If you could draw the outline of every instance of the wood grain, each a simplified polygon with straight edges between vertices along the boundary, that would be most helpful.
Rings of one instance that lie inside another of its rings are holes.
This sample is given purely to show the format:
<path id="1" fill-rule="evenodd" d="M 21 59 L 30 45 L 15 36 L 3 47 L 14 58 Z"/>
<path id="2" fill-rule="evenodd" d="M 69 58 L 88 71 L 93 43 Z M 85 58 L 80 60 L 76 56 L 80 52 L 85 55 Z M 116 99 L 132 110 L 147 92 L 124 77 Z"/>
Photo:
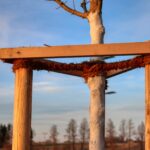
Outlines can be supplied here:
<path id="1" fill-rule="evenodd" d="M 40 47 L 29 47 L 9 48 L 0 48 L 0 59 L 5 59 L 24 58 L 51 58 L 70 57 L 85 57 L 104 56 L 124 55 L 135 55 L 150 54 L 150 42 L 140 42 L 138 43 L 118 43 L 110 44 L 96 44 L 86 45 L 60 46 Z"/>
<path id="2" fill-rule="evenodd" d="M 22 68 L 17 70 L 16 69 L 15 78 L 15 94 L 14 111 L 13 130 L 13 137 L 12 150 L 30 150 L 30 140 L 31 124 L 31 120 L 32 94 L 32 70 L 24 68 Z"/>
<path id="3" fill-rule="evenodd" d="M 145 123 L 145 150 L 150 150 L 150 65 L 146 65 L 145 70 L 145 80 L 146 84 L 145 82 L 146 86 L 146 93 L 145 108 L 145 120 L 146 118 Z"/>

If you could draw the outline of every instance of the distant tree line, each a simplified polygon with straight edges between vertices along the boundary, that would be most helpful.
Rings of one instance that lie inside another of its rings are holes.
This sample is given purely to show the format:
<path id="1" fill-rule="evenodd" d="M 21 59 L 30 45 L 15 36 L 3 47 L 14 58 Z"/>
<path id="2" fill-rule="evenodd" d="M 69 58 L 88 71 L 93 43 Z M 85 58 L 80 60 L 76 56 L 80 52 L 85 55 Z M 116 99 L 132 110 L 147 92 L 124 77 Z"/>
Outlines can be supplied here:
<path id="1" fill-rule="evenodd" d="M 122 144 L 126 144 L 128 150 L 132 150 L 133 144 L 134 143 L 138 144 L 138 146 L 140 150 L 144 150 L 144 142 L 145 136 L 144 138 L 145 130 L 145 126 L 143 122 L 141 122 L 135 129 L 134 123 L 132 119 L 126 120 L 125 119 L 121 120 L 118 129 L 118 133 L 113 121 L 110 119 L 109 118 L 106 124 L 106 146 L 109 147 L 109 150 L 116 150 L 117 145 L 118 143 Z M 69 123 L 67 124 L 66 133 L 64 136 L 65 138 L 65 142 L 64 142 L 66 146 L 64 149 L 67 150 L 78 150 L 80 146 L 80 150 L 88 150 L 89 131 L 89 127 L 88 122 L 86 118 L 83 118 L 83 119 L 80 124 L 79 129 L 78 129 L 76 120 L 74 119 L 70 119 Z M 53 150 L 57 150 L 56 146 L 59 142 L 58 136 L 59 134 L 58 130 L 57 125 L 53 125 L 50 130 L 50 143 L 53 145 L 55 145 L 55 147 L 53 147 Z M 78 149 L 77 147 L 78 144 Z"/>
<path id="2" fill-rule="evenodd" d="M 144 122 L 142 122 L 135 128 L 134 124 L 132 119 L 126 120 L 125 119 L 121 120 L 119 127 L 119 133 L 117 134 L 116 128 L 112 120 L 110 119 L 109 118 L 106 127 L 106 142 L 107 144 L 110 148 L 110 150 L 114 150 L 116 149 L 115 147 L 116 143 L 126 143 L 128 146 L 127 150 L 132 150 L 133 144 L 131 143 L 135 142 L 138 143 L 139 147 L 140 150 L 144 150 L 145 132 L 145 127 Z"/>
<path id="3" fill-rule="evenodd" d="M 144 138 L 145 130 L 145 126 L 143 122 L 140 123 L 136 128 L 132 119 L 126 120 L 125 119 L 121 120 L 119 125 L 116 129 L 114 122 L 110 119 L 109 118 L 106 124 L 106 132 L 105 130 L 106 136 L 106 147 L 110 150 L 114 150 L 118 149 L 117 146 L 119 144 L 126 144 L 127 150 L 132 150 L 133 146 L 133 143 L 137 143 L 135 144 L 138 145 L 138 149 L 140 150 L 144 150 L 144 146 L 145 136 Z M 67 125 L 65 132 L 64 139 L 64 143 L 60 143 L 63 145 L 63 150 L 88 150 L 89 132 L 89 126 L 88 122 L 86 118 L 83 118 L 79 126 L 78 127 L 77 123 L 75 119 L 70 119 Z M 5 145 L 11 145 L 12 137 L 12 126 L 11 124 L 3 125 L 5 124 L 0 124 L 0 148 L 1 148 Z M 57 124 L 56 126 L 55 124 L 51 126 L 49 136 L 49 140 L 46 141 L 51 145 L 50 149 L 55 150 L 59 150 L 59 144 L 60 146 L 59 138 L 59 134 Z M 32 128 L 31 133 L 31 145 L 34 142 L 33 139 L 34 135 L 35 137 L 35 132 Z"/>
<path id="4" fill-rule="evenodd" d="M 0 124 L 0 148 L 1 148 L 6 144 L 11 144 L 12 134 L 12 125 L 11 124 L 3 125 L 5 124 Z"/>
<path id="5" fill-rule="evenodd" d="M 4 147 L 6 145 L 11 145 L 12 143 L 12 126 L 10 123 L 6 125 L 4 124 L 0 124 L 0 148 Z M 33 137 L 35 136 L 35 131 L 31 129 L 31 136 L 30 134 L 31 143 L 31 145 L 33 141 Z"/>
<path id="6" fill-rule="evenodd" d="M 65 145 L 64 143 L 64 149 L 69 150 L 76 150 L 76 147 L 77 143 L 80 144 L 81 149 L 84 150 L 86 145 L 87 145 L 89 137 L 89 129 L 88 122 L 86 118 L 82 118 L 84 119 L 81 121 L 80 127 L 78 132 L 77 129 L 77 123 L 75 119 L 70 119 L 69 123 L 67 124 L 66 133 L 64 136 L 65 140 L 64 141 Z M 53 150 L 57 150 L 56 144 L 57 145 L 59 140 L 58 139 L 58 135 L 59 135 L 57 126 L 55 125 L 53 125 L 50 130 L 50 143 L 53 144 Z"/>

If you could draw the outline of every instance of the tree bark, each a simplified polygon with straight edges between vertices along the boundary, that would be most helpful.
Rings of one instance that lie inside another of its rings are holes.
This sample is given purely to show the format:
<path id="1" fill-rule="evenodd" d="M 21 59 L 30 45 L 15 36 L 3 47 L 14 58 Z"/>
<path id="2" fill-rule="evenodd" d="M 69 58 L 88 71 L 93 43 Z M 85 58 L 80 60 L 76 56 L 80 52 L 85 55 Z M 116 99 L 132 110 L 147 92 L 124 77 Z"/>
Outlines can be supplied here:
<path id="1" fill-rule="evenodd" d="M 105 138 L 104 134 L 105 128 L 105 93 L 104 95 L 105 87 L 105 78 L 102 76 L 96 76 L 98 77 L 90 78 L 88 80 L 88 85 L 90 89 L 90 124 L 90 135 L 89 150 L 104 150 L 105 148 Z"/>
<path id="2" fill-rule="evenodd" d="M 88 81 L 87 81 L 90 91 L 90 135 L 89 150 L 104 150 L 105 148 L 105 77 L 101 75 L 97 76 L 88 78 Z M 104 42 L 104 33 L 105 33 L 103 25 L 102 17 L 98 9 L 97 11 L 91 12 L 90 13 L 88 17 L 89 24 L 90 26 L 91 44 L 99 44 Z M 99 59 L 101 58 L 97 58 L 95 59 Z"/>
<path id="3" fill-rule="evenodd" d="M 150 65 L 146 65 L 145 68 L 145 78 L 146 82 L 145 80 L 146 84 L 146 93 L 145 108 L 145 112 L 146 110 L 145 115 L 146 118 L 145 123 L 145 150 L 150 150 Z"/>
<path id="4" fill-rule="evenodd" d="M 88 18 L 89 23 L 90 27 L 91 45 L 92 44 L 97 44 L 104 43 L 104 38 L 105 30 L 103 24 L 102 15 L 98 13 L 100 12 L 96 11 L 94 12 L 90 12 L 87 18 Z"/>
<path id="5" fill-rule="evenodd" d="M 15 95 L 14 112 L 13 131 L 13 137 L 12 150 L 30 150 L 30 141 L 31 123 L 31 117 L 32 93 L 32 70 L 25 68 L 21 68 L 15 71 Z"/>

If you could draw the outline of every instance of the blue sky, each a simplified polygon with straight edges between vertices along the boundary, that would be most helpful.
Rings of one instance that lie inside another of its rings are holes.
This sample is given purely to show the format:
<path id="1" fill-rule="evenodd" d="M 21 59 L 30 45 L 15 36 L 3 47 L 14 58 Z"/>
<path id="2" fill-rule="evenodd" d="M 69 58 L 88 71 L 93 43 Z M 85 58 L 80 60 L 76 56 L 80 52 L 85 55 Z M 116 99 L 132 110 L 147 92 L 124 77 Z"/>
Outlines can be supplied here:
<path id="1" fill-rule="evenodd" d="M 90 43 L 89 28 L 87 20 L 82 19 L 64 12 L 62 9 L 56 9 L 57 5 L 52 2 L 49 2 L 45 0 L 28 0 L 24 1 L 16 0 L 12 1 L 8 0 L 0 0 L 0 47 L 36 46 L 41 46 L 44 44 L 55 45 L 78 44 L 86 44 Z M 53 123 L 57 124 L 61 133 L 61 138 L 64 133 L 66 125 L 71 118 L 75 118 L 79 123 L 84 116 L 88 118 L 89 96 L 89 91 L 87 86 L 83 79 L 81 78 L 44 71 L 38 72 L 34 71 L 33 96 L 33 104 L 32 125 L 36 132 L 35 140 L 42 140 L 45 132 L 49 132 L 50 128 Z M 104 23 L 106 30 L 105 43 L 122 42 L 146 41 L 150 39 L 150 0 L 114 0 L 113 2 L 110 0 L 104 0 L 103 13 Z M 115 90 L 118 94 L 106 96 L 106 118 L 112 118 L 117 126 L 122 118 L 129 119 L 127 118 L 132 118 L 136 124 L 145 119 L 144 118 L 144 69 L 138 69 L 109 79 L 109 90 Z M 12 122 L 13 104 L 14 78 L 10 65 L 0 62 L 0 123 L 5 123 Z M 76 58 L 72 59 L 59 59 L 59 61 L 77 62 L 84 60 L 80 58 Z M 119 57 L 120 61 L 123 57 Z"/>

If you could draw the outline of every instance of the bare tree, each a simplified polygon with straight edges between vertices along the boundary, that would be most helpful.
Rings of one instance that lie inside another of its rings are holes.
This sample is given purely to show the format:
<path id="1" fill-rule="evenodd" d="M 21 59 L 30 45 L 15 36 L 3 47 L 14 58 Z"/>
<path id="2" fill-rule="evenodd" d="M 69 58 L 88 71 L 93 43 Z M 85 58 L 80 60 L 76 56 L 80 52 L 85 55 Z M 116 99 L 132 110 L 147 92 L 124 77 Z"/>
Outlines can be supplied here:
<path id="1" fill-rule="evenodd" d="M 33 143 L 32 145 L 33 142 L 33 139 L 35 136 L 36 135 L 35 130 L 34 131 L 32 127 L 31 129 L 30 136 L 30 146 L 31 144 L 30 149 L 32 150 L 33 149 L 32 147 Z"/>
<path id="2" fill-rule="evenodd" d="M 50 130 L 50 140 L 53 145 L 53 150 L 56 150 L 57 146 L 58 138 L 58 133 L 59 135 L 58 130 L 56 125 L 53 125 Z"/>
<path id="3" fill-rule="evenodd" d="M 30 138 L 33 143 L 33 138 L 34 138 L 36 134 L 35 130 L 31 128 Z"/>
<path id="4" fill-rule="evenodd" d="M 84 150 L 85 143 L 88 141 L 89 135 L 89 129 L 88 122 L 86 118 L 83 118 L 82 122 L 81 122 L 79 131 L 81 146 L 81 150 Z"/>
<path id="5" fill-rule="evenodd" d="M 115 150 L 115 145 L 114 144 L 115 140 L 113 139 L 115 139 L 115 135 L 116 133 L 114 124 L 112 120 L 110 119 L 108 119 L 106 130 L 106 136 L 108 140 L 110 148 L 112 149 L 110 150 Z"/>
<path id="6" fill-rule="evenodd" d="M 68 124 L 68 126 L 66 130 L 67 135 L 66 133 L 67 140 L 69 143 L 70 145 L 71 143 L 71 149 L 74 150 L 75 150 L 75 146 L 77 134 L 77 124 L 75 120 L 73 119 L 71 119 Z"/>
<path id="7" fill-rule="evenodd" d="M 121 120 L 119 128 L 120 133 L 119 137 L 120 137 L 121 142 L 125 142 L 126 138 L 126 120 L 124 119 L 122 120 Z"/>
<path id="8" fill-rule="evenodd" d="M 12 136 L 12 125 L 10 124 L 6 125 L 0 124 L 0 148 L 4 146 L 3 145 L 7 144 L 11 144 Z"/>
<path id="9" fill-rule="evenodd" d="M 134 133 L 134 124 L 132 120 L 133 119 L 129 119 L 127 125 L 127 135 L 128 145 L 128 149 L 131 150 L 131 140 Z"/>
<path id="10" fill-rule="evenodd" d="M 144 150 L 144 146 L 145 134 L 145 127 L 144 122 L 142 122 L 138 125 L 137 130 L 137 140 L 139 141 L 140 147 L 141 150 Z"/>
<path id="11" fill-rule="evenodd" d="M 100 74 L 88 77 L 87 82 L 88 85 L 90 90 L 90 136 L 89 149 L 92 150 L 104 150 L 105 148 L 105 99 L 105 78 L 102 73 L 98 73 Z M 80 1 L 81 6 L 83 10 L 83 12 L 77 11 L 75 6 L 74 4 L 74 0 L 72 1 L 73 3 L 73 8 L 67 5 L 65 1 L 61 0 L 49 0 L 55 2 L 63 9 L 68 12 L 72 14 L 88 20 L 88 21 L 90 28 L 91 44 L 100 44 L 104 43 L 104 39 L 105 29 L 103 25 L 102 12 L 102 10 L 103 0 L 88 0 L 90 1 L 84 0 Z M 89 7 L 87 7 L 87 4 L 89 4 Z M 103 59 L 98 59 L 101 60 Z"/>

